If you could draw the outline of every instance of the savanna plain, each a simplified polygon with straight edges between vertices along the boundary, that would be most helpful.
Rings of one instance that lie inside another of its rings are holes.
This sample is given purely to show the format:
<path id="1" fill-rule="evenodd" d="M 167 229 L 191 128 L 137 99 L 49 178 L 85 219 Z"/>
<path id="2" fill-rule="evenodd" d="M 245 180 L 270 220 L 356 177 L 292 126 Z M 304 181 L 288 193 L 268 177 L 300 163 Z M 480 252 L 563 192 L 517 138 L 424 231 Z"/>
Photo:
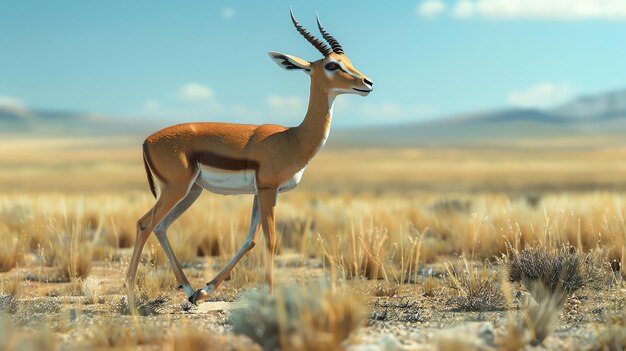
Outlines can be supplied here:
<path id="1" fill-rule="evenodd" d="M 298 189 L 280 195 L 277 210 L 278 243 L 273 295 L 264 286 L 265 245 L 262 238 L 206 303 L 191 306 L 178 288 L 165 254 L 154 237 L 149 240 L 142 257 L 137 283 L 138 315 L 130 314 L 123 280 L 134 242 L 136 222 L 153 204 L 141 160 L 141 138 L 43 139 L 5 138 L 0 145 L 0 350 L 85 350 L 90 349 L 149 350 L 519 350 L 623 350 L 626 346 L 626 290 L 622 266 L 626 253 L 626 144 L 619 140 L 532 140 L 514 145 L 458 148 L 354 148 L 328 147 L 312 161 Z M 204 287 L 244 242 L 250 219 L 252 196 L 227 197 L 206 193 L 167 232 L 174 250 L 194 288 Z"/>

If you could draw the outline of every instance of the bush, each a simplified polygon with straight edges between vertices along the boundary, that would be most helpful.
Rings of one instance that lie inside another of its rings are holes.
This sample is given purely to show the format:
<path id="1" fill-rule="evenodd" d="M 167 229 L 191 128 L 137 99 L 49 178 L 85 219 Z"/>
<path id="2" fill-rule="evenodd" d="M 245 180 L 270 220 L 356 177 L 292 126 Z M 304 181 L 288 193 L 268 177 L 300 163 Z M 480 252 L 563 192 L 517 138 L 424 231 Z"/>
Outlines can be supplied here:
<path id="1" fill-rule="evenodd" d="M 579 253 L 571 246 L 565 245 L 561 249 L 550 251 L 543 247 L 528 247 L 521 251 L 511 249 L 508 258 L 509 279 L 514 282 L 522 282 L 538 303 L 547 297 L 558 296 L 557 301 L 558 305 L 562 306 L 568 296 L 588 283 L 594 281 L 600 281 L 603 273 L 603 263 L 602 256 L 592 253 L 584 256 Z M 582 269 L 581 262 L 585 263 L 586 268 Z"/>
<path id="2" fill-rule="evenodd" d="M 504 307 L 505 299 L 500 288 L 499 283 L 498 274 L 485 268 L 471 267 L 467 261 L 463 258 L 463 264 L 459 267 L 455 267 L 451 264 L 446 264 L 447 274 L 444 280 L 447 286 L 455 291 L 455 295 L 449 301 L 456 305 L 459 310 L 476 311 L 488 309 L 499 309 Z"/>
<path id="3" fill-rule="evenodd" d="M 250 292 L 243 297 L 244 308 L 234 309 L 230 317 L 233 324 L 233 331 L 237 334 L 243 334 L 249 337 L 263 347 L 266 351 L 278 349 L 285 350 L 337 350 L 342 341 L 346 339 L 350 333 L 365 323 L 368 314 L 359 298 L 353 295 L 345 294 L 332 294 L 329 290 L 292 286 L 288 286 L 275 291 L 272 296 L 267 290 Z"/>

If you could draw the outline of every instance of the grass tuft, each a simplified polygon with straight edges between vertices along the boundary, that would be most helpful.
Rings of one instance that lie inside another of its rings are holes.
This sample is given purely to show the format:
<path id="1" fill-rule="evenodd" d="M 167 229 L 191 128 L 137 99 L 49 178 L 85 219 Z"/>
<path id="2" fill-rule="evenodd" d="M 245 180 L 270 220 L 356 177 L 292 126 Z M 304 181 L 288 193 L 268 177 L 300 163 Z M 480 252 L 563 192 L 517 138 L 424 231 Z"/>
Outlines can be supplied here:
<path id="1" fill-rule="evenodd" d="M 535 346 L 542 344 L 544 340 L 556 330 L 558 319 L 561 309 L 561 305 L 563 297 L 563 291 L 553 291 L 548 287 L 542 286 L 540 282 L 537 282 L 538 286 L 532 288 L 540 297 L 536 304 L 531 304 L 522 314 L 520 319 L 511 318 L 508 323 L 507 332 L 501 343 L 504 349 L 509 350 L 515 350 L 520 349 L 529 344 Z"/>
<path id="2" fill-rule="evenodd" d="M 327 289 L 287 286 L 281 288 L 272 295 L 265 290 L 249 292 L 243 297 L 244 307 L 233 311 L 231 317 L 233 325 L 233 331 L 237 334 L 244 334 L 259 344 L 266 351 L 279 349 L 286 350 L 336 350 L 342 342 L 357 328 L 364 325 L 367 315 L 358 297 L 348 294 L 333 294 Z"/>
<path id="3" fill-rule="evenodd" d="M 147 267 L 139 270 L 137 278 L 137 284 L 142 295 L 147 299 L 153 299 L 161 295 L 164 290 L 174 291 L 177 287 L 177 282 L 173 273 L 169 267 Z"/>
<path id="4" fill-rule="evenodd" d="M 511 249 L 507 262 L 511 282 L 522 282 L 526 288 L 538 302 L 548 298 L 558 297 L 557 302 L 559 306 L 563 305 L 569 295 L 591 282 L 601 280 L 604 273 L 604 265 L 603 256 L 596 253 L 591 253 L 585 256 L 581 254 L 571 246 L 566 245 L 557 250 L 549 250 L 544 247 L 528 247 L 521 251 Z"/>
<path id="5" fill-rule="evenodd" d="M 81 290 L 82 294 L 85 298 L 85 302 L 88 304 L 92 304 L 99 303 L 103 301 L 103 297 L 102 290 L 100 286 L 100 282 L 94 278 L 89 277 L 81 281 Z"/>
<path id="6" fill-rule="evenodd" d="M 460 310 L 468 311 L 491 310 L 504 308 L 505 303 L 505 299 L 499 285 L 498 273 L 485 268 L 473 267 L 464 257 L 462 265 L 456 267 L 449 263 L 446 264 L 447 273 L 444 279 L 445 284 L 454 292 L 454 296 L 450 298 L 450 302 L 455 305 Z"/>

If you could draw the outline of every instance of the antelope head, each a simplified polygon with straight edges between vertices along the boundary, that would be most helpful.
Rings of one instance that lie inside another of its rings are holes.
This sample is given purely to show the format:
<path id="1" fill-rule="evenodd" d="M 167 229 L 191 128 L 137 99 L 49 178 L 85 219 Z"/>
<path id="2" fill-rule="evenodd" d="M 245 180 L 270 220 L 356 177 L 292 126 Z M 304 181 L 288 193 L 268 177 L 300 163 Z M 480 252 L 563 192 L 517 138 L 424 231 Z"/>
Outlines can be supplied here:
<path id="1" fill-rule="evenodd" d="M 290 11 L 292 22 L 300 34 L 306 39 L 323 55 L 322 59 L 312 62 L 290 55 L 274 52 L 269 52 L 270 57 L 280 66 L 284 69 L 289 70 L 300 70 L 305 72 L 311 77 L 312 85 L 322 89 L 329 95 L 350 94 L 357 94 L 362 96 L 366 96 L 373 91 L 373 82 L 362 73 L 355 68 L 350 60 L 345 54 L 343 49 L 339 42 L 324 29 L 318 17 L 317 20 L 318 27 L 323 37 L 328 45 L 313 35 L 301 25 L 295 18 L 292 12 Z"/>

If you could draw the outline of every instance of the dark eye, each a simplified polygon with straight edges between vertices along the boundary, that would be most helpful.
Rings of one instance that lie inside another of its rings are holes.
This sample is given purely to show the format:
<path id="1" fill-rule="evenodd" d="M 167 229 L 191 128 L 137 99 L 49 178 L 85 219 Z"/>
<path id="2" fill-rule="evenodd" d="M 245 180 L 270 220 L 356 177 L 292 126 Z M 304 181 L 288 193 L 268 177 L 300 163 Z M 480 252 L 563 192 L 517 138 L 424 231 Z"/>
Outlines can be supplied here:
<path id="1" fill-rule="evenodd" d="M 339 68 L 339 66 L 338 64 L 334 62 L 331 62 L 327 64 L 325 66 L 326 70 L 333 71 Z"/>

